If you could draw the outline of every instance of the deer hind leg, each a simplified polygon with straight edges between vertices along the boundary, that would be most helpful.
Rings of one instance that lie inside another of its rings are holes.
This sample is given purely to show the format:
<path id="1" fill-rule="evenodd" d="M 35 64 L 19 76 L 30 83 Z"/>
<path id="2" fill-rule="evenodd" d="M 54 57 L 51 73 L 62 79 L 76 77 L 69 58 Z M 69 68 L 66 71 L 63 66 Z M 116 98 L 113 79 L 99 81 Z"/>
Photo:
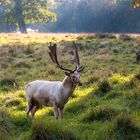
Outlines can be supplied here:
<path id="1" fill-rule="evenodd" d="M 30 112 L 33 108 L 35 104 L 34 103 L 33 101 L 29 102 L 28 103 L 28 107 L 27 105 L 26 114 L 28 118 Z"/>
<path id="2" fill-rule="evenodd" d="M 36 104 L 31 111 L 32 118 L 33 116 L 34 118 L 35 113 L 41 108 L 43 107 L 38 103 L 36 103 Z"/>

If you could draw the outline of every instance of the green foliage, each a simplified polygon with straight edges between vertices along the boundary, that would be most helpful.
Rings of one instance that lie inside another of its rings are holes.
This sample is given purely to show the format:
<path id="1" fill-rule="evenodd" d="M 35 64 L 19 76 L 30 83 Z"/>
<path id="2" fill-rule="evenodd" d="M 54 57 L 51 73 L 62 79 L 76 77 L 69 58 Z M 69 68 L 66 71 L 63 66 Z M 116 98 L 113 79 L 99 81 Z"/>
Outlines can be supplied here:
<path id="1" fill-rule="evenodd" d="M 18 86 L 18 85 L 15 80 L 14 78 L 8 78 L 4 77 L 6 78 L 0 80 L 0 90 L 5 91 L 9 91 L 13 89 Z"/>
<path id="2" fill-rule="evenodd" d="M 0 82 L 0 86 L 8 86 L 12 87 L 16 85 L 15 80 L 16 79 L 2 79 Z"/>
<path id="3" fill-rule="evenodd" d="M 27 1 L 29 0 L 5 0 L 3 1 L 2 1 L 0 6 L 2 9 L 2 22 L 5 24 L 14 25 L 19 27 L 21 31 L 22 33 L 22 30 L 21 29 L 24 28 L 25 24 L 35 23 L 40 22 L 52 22 L 56 21 L 56 15 L 55 13 L 50 11 L 49 9 L 52 5 L 51 0 L 43 0 L 39 1 L 33 0 Z M 26 31 L 26 26 L 25 29 Z"/>
<path id="4" fill-rule="evenodd" d="M 29 2 L 25 0 L 23 2 L 22 0 L 22 5 L 24 6 L 22 6 L 25 11 L 23 13 L 24 18 L 27 24 L 31 23 L 42 22 L 46 22 L 50 21 L 52 22 L 56 20 L 56 16 L 55 13 L 49 11 L 49 7 L 52 5 L 51 0 L 47 0 L 37 1 L 33 0 Z"/>
<path id="5" fill-rule="evenodd" d="M 23 99 L 21 98 L 12 98 L 10 99 L 5 102 L 6 106 L 12 106 L 10 107 L 15 106 L 16 106 L 20 105 Z"/>
<path id="6" fill-rule="evenodd" d="M 140 8 L 140 0 L 133 0 L 132 3 L 132 7 L 135 8 Z"/>

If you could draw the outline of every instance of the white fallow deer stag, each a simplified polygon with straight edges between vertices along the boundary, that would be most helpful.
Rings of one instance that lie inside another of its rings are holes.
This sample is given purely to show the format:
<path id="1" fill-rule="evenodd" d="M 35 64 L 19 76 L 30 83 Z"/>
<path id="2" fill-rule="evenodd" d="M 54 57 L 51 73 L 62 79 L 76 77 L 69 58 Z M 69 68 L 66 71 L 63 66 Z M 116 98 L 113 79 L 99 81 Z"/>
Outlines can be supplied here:
<path id="1" fill-rule="evenodd" d="M 63 118 L 63 112 L 65 104 L 68 102 L 69 98 L 73 93 L 77 85 L 80 84 L 80 71 L 81 73 L 84 69 L 84 67 L 79 65 L 81 64 L 80 63 L 77 49 L 75 43 L 74 43 L 72 47 L 74 57 L 74 61 L 76 65 L 76 69 L 72 70 L 62 67 L 59 63 L 57 57 L 57 45 L 55 44 L 49 46 L 49 54 L 52 61 L 57 64 L 58 68 L 59 68 L 64 71 L 66 76 L 65 77 L 63 80 L 64 81 L 50 81 L 38 80 L 31 82 L 26 85 L 26 99 L 28 103 L 28 105 L 26 110 L 27 116 L 28 118 L 30 111 L 32 116 L 33 117 L 37 110 L 43 106 L 49 106 L 53 108 L 55 118 L 58 119 L 58 117 Z"/>

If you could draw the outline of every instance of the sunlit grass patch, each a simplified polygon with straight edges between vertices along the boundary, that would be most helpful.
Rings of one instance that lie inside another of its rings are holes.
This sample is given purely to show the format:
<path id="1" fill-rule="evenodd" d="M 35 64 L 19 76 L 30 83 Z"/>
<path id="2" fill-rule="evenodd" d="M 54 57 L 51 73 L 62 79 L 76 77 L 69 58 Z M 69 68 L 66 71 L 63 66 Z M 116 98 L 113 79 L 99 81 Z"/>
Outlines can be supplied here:
<path id="1" fill-rule="evenodd" d="M 23 99 L 21 98 L 14 98 L 10 99 L 5 102 L 6 106 L 16 106 L 21 105 L 21 104 L 23 101 Z"/>
<path id="2" fill-rule="evenodd" d="M 16 92 L 17 96 L 22 98 L 25 99 L 25 90 L 20 90 Z"/>
<path id="3" fill-rule="evenodd" d="M 63 40 L 68 41 L 72 41 L 76 40 L 76 39 L 78 35 L 74 35 L 73 33 L 73 35 L 59 34 L 59 36 L 56 34 L 30 34 L 26 35 L 20 34 L 2 34 L 2 36 L 0 36 L 0 39 L 1 45 L 12 45 L 16 44 L 29 45 L 42 44 L 46 44 L 53 41 L 53 42 L 57 43 L 55 42 L 59 42 Z"/>
<path id="4" fill-rule="evenodd" d="M 134 76 L 135 75 L 131 74 L 127 76 L 126 76 L 116 73 L 117 74 L 113 74 L 109 79 L 110 82 L 115 84 L 116 83 L 122 83 L 120 84 L 127 82 L 131 80 Z"/>
<path id="5" fill-rule="evenodd" d="M 70 103 L 70 104 L 77 101 L 82 98 L 83 98 L 89 94 L 94 90 L 95 90 L 95 86 L 96 87 L 93 83 L 93 85 L 88 86 L 90 87 L 81 88 L 77 88 L 74 93 L 75 96 L 76 94 L 76 98 L 74 98 L 68 102 Z"/>
<path id="6" fill-rule="evenodd" d="M 43 108 L 38 110 L 35 115 L 36 118 L 42 118 L 44 116 L 53 116 L 54 118 L 53 109 L 50 107 L 46 107 L 44 106 Z"/>

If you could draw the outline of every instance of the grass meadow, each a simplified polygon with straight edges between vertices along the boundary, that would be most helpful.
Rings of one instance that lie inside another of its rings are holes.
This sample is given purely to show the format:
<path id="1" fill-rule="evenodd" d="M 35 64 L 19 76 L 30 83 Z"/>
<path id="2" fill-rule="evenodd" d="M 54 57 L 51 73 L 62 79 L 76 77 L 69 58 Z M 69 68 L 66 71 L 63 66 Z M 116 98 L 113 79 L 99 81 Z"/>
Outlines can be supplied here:
<path id="1" fill-rule="evenodd" d="M 0 34 L 0 140 L 139 140 L 140 138 L 140 66 L 136 62 L 136 52 L 140 51 L 140 35 L 104 34 L 97 33 L 99 34 L 26 34 L 28 35 L 20 34 Z M 77 45 L 82 65 L 86 67 L 84 71 L 81 75 L 82 86 L 77 87 L 71 99 L 65 107 L 64 120 L 56 122 L 53 115 L 52 109 L 48 107 L 43 108 L 37 112 L 35 118 L 26 118 L 25 109 L 27 105 L 25 98 L 25 93 L 24 88 L 27 83 L 36 79 L 53 80 L 63 80 L 64 76 L 64 72 L 57 68 L 51 61 L 48 54 L 48 46 L 50 42 L 57 43 L 58 45 L 58 58 L 60 63 L 70 68 L 75 68 L 74 63 L 73 65 L 69 49 L 73 41 L 75 41 Z"/>

